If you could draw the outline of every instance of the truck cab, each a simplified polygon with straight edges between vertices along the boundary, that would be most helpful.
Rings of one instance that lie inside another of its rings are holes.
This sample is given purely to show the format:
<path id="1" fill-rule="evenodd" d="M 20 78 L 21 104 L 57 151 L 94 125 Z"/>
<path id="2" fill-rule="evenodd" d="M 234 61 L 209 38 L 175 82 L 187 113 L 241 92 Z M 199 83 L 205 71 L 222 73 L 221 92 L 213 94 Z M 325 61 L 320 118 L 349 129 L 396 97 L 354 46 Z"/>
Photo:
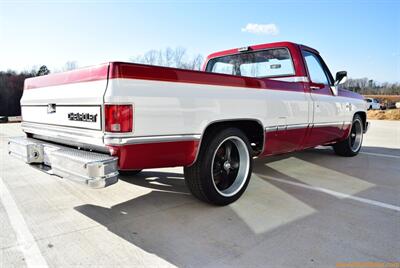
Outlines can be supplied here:
<path id="1" fill-rule="evenodd" d="M 355 108 L 349 98 L 361 100 L 362 96 L 346 90 L 341 85 L 346 79 L 347 74 L 344 70 L 337 72 L 335 80 L 318 51 L 310 47 L 289 42 L 278 42 L 222 51 L 209 55 L 203 67 L 203 71 L 257 78 L 269 84 L 274 81 L 288 82 L 285 87 L 277 87 L 276 90 L 283 91 L 282 100 L 275 102 L 279 104 L 292 100 L 292 104 L 286 103 L 287 109 L 268 107 L 267 113 L 275 113 L 275 122 L 271 122 L 273 126 L 267 133 L 265 148 L 263 155 L 270 155 L 298 150 L 316 146 L 322 144 L 328 144 L 348 135 L 351 125 L 351 121 Z M 366 113 L 360 113 L 365 127 L 366 124 Z M 296 111 L 287 105 L 292 105 L 296 102 Z M 290 94 L 292 93 L 304 93 L 302 94 Z"/>

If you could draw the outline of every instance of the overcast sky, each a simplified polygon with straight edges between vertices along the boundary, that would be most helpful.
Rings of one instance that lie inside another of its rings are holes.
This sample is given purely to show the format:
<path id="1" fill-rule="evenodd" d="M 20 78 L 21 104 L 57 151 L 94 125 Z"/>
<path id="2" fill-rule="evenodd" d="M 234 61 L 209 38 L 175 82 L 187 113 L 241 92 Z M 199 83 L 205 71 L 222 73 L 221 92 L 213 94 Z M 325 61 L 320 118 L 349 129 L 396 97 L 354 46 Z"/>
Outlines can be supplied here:
<path id="1" fill-rule="evenodd" d="M 400 1 L 325 1 L 321 2 L 307 1 L 221 1 L 217 4 L 213 1 L 62 1 L 0 1 L 0 70 L 14 69 L 19 70 L 28 70 L 35 66 L 46 64 L 51 69 L 60 68 L 68 61 L 77 61 L 80 66 L 91 65 L 113 60 L 125 60 L 151 49 L 180 46 L 184 47 L 192 54 L 202 53 L 204 56 L 215 51 L 255 44 L 279 41 L 293 41 L 313 47 L 320 51 L 333 73 L 339 70 L 348 70 L 349 76 L 355 78 L 368 77 L 381 81 L 400 81 Z"/>

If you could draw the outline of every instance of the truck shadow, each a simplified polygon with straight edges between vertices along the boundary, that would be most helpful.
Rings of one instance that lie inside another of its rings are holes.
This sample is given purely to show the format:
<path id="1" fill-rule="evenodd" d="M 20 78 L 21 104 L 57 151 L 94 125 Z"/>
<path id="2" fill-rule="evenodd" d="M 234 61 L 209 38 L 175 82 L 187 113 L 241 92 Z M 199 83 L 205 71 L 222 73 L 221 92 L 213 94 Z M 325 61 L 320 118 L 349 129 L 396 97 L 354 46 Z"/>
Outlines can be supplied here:
<path id="1" fill-rule="evenodd" d="M 340 226 L 330 226 L 329 221 L 335 222 L 336 215 L 330 211 L 334 203 L 340 200 L 328 195 L 316 194 L 316 197 L 275 181 L 269 181 L 268 177 L 301 182 L 297 177 L 291 176 L 268 164 L 297 160 L 339 173 L 354 175 L 350 165 L 341 166 L 349 162 L 348 158 L 336 157 L 330 149 L 313 149 L 308 151 L 255 160 L 253 178 L 245 194 L 234 204 L 224 207 L 217 207 L 205 204 L 192 197 L 185 185 L 182 173 L 145 171 L 135 176 L 122 176 L 120 179 L 133 186 L 143 187 L 152 191 L 108 208 L 92 204 L 87 204 L 75 207 L 77 211 L 104 226 L 111 232 L 147 252 L 154 254 L 173 265 L 182 266 L 217 266 L 223 262 L 233 265 L 235 258 L 252 251 L 264 252 L 260 258 L 267 260 L 277 253 L 268 253 L 273 248 L 282 248 L 281 254 L 296 254 L 298 248 L 307 243 L 314 235 L 314 228 L 322 232 L 327 228 L 334 228 L 340 236 Z M 297 230 L 296 240 L 286 243 L 287 230 Z M 354 159 L 356 167 L 366 161 L 364 155 Z M 303 249 L 305 255 L 313 255 L 312 249 Z M 377 161 L 378 156 L 368 155 L 370 161 Z M 388 154 L 397 154 L 398 151 L 387 150 Z M 313 222 L 313 228 L 309 228 L 310 222 Z M 261 259 L 256 263 L 263 263 Z M 275 200 L 282 202 L 277 204 Z M 349 232 L 346 228 L 343 232 Z M 252 263 L 250 258 L 248 263 Z"/>

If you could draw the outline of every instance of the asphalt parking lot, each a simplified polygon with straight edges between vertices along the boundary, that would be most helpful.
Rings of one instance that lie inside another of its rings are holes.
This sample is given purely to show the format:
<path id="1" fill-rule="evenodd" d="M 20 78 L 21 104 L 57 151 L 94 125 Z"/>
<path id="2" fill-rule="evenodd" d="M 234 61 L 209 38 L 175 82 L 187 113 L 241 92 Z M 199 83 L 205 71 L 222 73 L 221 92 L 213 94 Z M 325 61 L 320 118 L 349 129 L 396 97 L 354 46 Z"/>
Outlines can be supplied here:
<path id="1" fill-rule="evenodd" d="M 181 168 L 146 170 L 136 177 L 122 176 L 117 184 L 104 189 L 90 189 L 83 186 L 42 172 L 8 156 L 6 143 L 9 136 L 22 135 L 18 124 L 0 124 L 0 230 L 0 267 L 31 267 L 37 265 L 52 267 L 87 266 L 112 267 L 162 267 L 166 266 L 205 267 L 334 267 L 339 263 L 361 262 L 392 263 L 400 262 L 400 122 L 372 121 L 372 125 L 364 140 L 362 152 L 355 158 L 345 158 L 337 156 L 328 148 L 320 148 L 287 155 L 256 160 L 252 179 L 247 190 L 240 200 L 230 206 L 216 207 L 205 204 L 192 197 L 185 186 Z"/>

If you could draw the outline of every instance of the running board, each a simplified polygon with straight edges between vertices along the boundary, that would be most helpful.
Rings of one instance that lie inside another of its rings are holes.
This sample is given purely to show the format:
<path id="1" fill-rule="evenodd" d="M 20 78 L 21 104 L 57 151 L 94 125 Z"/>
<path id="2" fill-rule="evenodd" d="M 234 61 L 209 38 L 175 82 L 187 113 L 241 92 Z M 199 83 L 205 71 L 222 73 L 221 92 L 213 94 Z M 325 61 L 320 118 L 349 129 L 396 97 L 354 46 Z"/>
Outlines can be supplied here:
<path id="1" fill-rule="evenodd" d="M 102 188 L 118 182 L 118 165 L 117 167 L 118 158 L 103 154 L 85 151 L 71 148 L 26 137 L 13 137 L 8 139 L 8 150 L 9 154 L 29 164 L 37 164 L 47 166 L 43 170 L 51 174 L 64 178 L 83 183 L 93 188 Z"/>

